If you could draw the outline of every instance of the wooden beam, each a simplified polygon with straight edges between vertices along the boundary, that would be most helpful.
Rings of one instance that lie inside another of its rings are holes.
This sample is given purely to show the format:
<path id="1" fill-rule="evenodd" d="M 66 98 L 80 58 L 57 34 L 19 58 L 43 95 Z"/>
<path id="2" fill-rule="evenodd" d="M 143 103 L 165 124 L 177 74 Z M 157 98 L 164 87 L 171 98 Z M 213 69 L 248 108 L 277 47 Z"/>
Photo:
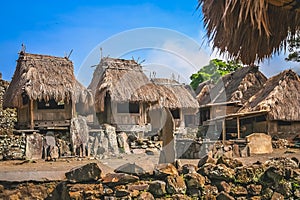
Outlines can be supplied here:
<path id="1" fill-rule="evenodd" d="M 71 103 L 71 107 L 72 111 L 71 112 L 72 118 L 77 117 L 76 114 L 77 116 L 76 109 L 75 100 L 74 102 L 71 100 L 68 102 Z"/>
<path id="2" fill-rule="evenodd" d="M 238 138 L 239 140 L 241 136 L 240 135 L 240 120 L 238 116 L 237 118 L 237 130 Z"/>
<path id="3" fill-rule="evenodd" d="M 33 106 L 34 108 L 33 100 L 30 99 L 29 106 L 30 120 L 30 129 L 32 129 L 33 131 L 34 127 L 34 110 Z"/>
<path id="4" fill-rule="evenodd" d="M 222 140 L 224 145 L 226 138 L 226 123 L 225 125 L 226 121 L 225 118 L 222 122 Z"/>

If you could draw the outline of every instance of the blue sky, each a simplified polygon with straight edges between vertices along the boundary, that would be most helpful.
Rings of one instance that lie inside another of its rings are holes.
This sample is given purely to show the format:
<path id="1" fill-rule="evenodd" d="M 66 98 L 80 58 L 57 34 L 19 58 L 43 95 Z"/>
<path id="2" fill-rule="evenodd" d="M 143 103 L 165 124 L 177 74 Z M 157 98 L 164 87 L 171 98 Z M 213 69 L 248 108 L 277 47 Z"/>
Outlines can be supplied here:
<path id="1" fill-rule="evenodd" d="M 75 72 L 78 74 L 90 52 L 106 40 L 125 31 L 147 27 L 157 27 L 175 31 L 185 35 L 199 44 L 201 53 L 200 58 L 190 49 L 184 49 L 186 45 L 172 43 L 171 39 L 160 45 L 165 48 L 191 55 L 191 58 L 198 59 L 197 65 L 205 65 L 211 57 L 214 57 L 206 39 L 203 41 L 204 34 L 203 25 L 201 21 L 201 12 L 196 10 L 197 4 L 197 0 L 178 1 L 162 0 L 145 1 L 143 0 L 132 0 L 128 1 L 116 0 L 107 1 L 101 0 L 66 0 L 38 1 L 28 0 L 26 1 L 2 1 L 0 8 L 1 25 L 0 44 L 0 70 L 5 80 L 10 80 L 16 67 L 16 61 L 23 42 L 26 46 L 26 52 L 59 56 L 63 56 L 69 53 L 73 48 L 73 52 L 70 58 L 74 62 Z M 141 57 L 141 60 L 146 59 L 145 63 L 149 71 L 160 71 L 154 67 L 153 63 L 164 65 L 173 65 L 167 67 L 164 73 L 165 76 L 173 74 L 167 69 L 175 68 L 174 72 L 175 76 L 184 74 L 185 78 L 181 81 L 187 81 L 189 74 L 198 69 L 194 67 L 187 70 L 174 66 L 180 64 L 184 65 L 166 53 L 160 54 L 162 52 L 141 50 L 133 53 L 132 52 L 125 56 Z M 286 68 L 295 68 L 295 64 L 285 62 L 281 55 L 262 64 L 262 71 L 269 76 L 274 74 Z M 105 56 L 109 54 L 104 48 L 103 53 Z M 98 63 L 98 58 L 92 62 Z"/>

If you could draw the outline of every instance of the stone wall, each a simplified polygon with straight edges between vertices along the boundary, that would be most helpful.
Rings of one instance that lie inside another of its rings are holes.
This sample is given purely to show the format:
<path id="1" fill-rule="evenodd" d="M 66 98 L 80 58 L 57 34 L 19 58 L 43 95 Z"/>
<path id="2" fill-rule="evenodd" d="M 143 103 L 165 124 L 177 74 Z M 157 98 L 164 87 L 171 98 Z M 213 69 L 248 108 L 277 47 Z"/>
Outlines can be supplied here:
<path id="1" fill-rule="evenodd" d="M 17 116 L 16 111 L 15 109 L 6 108 L 8 109 L 3 109 L 3 96 L 5 92 L 9 85 L 9 82 L 2 80 L 2 75 L 0 72 L 0 135 L 11 135 L 12 133 L 12 131 L 17 120 Z"/>
<path id="2" fill-rule="evenodd" d="M 89 142 L 90 156 L 96 157 L 102 159 L 100 158 L 105 158 L 109 157 L 116 156 L 119 154 L 119 149 L 117 140 L 117 136 L 116 132 L 115 127 L 105 124 L 97 130 L 93 132 L 90 132 L 89 137 Z"/>
<path id="3" fill-rule="evenodd" d="M 16 160 L 23 159 L 25 158 L 26 146 L 26 138 L 25 134 L 21 134 L 23 135 L 0 135 L 0 160 Z"/>
<path id="4" fill-rule="evenodd" d="M 295 159 L 281 158 L 274 158 L 269 160 L 264 163 L 259 163 L 248 166 L 244 166 L 240 161 L 222 156 L 218 159 L 206 157 L 200 160 L 197 166 L 190 164 L 182 165 L 179 160 L 175 165 L 171 164 L 158 164 L 151 170 L 146 170 L 134 164 L 130 165 L 132 170 L 125 172 L 116 172 L 103 175 L 97 163 L 91 163 L 74 169 L 66 173 L 66 180 L 60 182 L 28 183 L 4 183 L 0 184 L 0 198 L 3 199 L 67 199 L 95 199 L 114 200 L 123 199 L 152 200 L 156 199 L 167 200 L 182 200 L 203 199 L 232 200 L 237 199 L 241 200 L 248 199 L 252 200 L 263 199 L 300 199 L 300 190 L 299 183 L 300 179 L 299 166 L 299 161 Z"/>

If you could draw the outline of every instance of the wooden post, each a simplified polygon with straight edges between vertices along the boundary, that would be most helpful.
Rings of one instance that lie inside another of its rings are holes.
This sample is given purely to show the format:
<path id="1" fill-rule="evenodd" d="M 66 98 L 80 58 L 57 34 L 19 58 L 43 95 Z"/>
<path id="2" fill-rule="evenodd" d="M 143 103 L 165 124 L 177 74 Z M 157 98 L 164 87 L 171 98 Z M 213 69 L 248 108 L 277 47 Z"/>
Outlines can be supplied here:
<path id="1" fill-rule="evenodd" d="M 34 100 L 30 99 L 29 106 L 30 120 L 30 129 L 33 130 L 34 128 L 34 111 L 33 104 L 34 106 L 33 102 L 33 101 Z"/>
<path id="2" fill-rule="evenodd" d="M 241 118 L 237 117 L 237 136 L 239 140 L 240 138 L 240 119 Z"/>
<path id="3" fill-rule="evenodd" d="M 225 143 L 226 137 L 226 123 L 225 125 L 226 121 L 224 117 L 224 120 L 222 122 L 222 137 L 223 145 Z"/>
<path id="4" fill-rule="evenodd" d="M 71 111 L 72 118 L 76 117 L 76 109 L 75 100 L 74 102 L 71 100 L 68 102 L 72 104 L 71 105 L 72 113 Z"/>

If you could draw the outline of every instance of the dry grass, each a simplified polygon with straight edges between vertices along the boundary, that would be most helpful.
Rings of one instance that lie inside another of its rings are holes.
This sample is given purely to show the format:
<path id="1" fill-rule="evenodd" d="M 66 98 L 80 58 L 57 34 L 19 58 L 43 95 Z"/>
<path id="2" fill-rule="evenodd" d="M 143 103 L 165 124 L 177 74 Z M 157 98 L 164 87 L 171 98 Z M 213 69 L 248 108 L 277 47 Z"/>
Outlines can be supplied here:
<path id="1" fill-rule="evenodd" d="M 269 111 L 268 113 L 269 119 L 273 120 L 277 120 L 300 121 L 300 114 L 299 110 L 300 104 L 300 81 L 299 77 L 296 73 L 291 70 L 286 70 L 281 73 L 275 76 L 270 78 L 264 85 L 260 91 L 258 92 L 246 102 L 243 108 L 238 112 L 245 112 L 265 110 Z"/>
<path id="2" fill-rule="evenodd" d="M 219 80 L 215 86 L 210 89 L 204 87 L 197 97 L 201 106 L 209 103 L 233 102 L 238 101 L 242 103 L 242 104 L 247 101 L 250 97 L 260 90 L 263 85 L 268 79 L 260 72 L 256 66 L 249 66 L 247 67 L 243 67 L 234 72 L 231 73 L 224 76 Z"/>
<path id="3" fill-rule="evenodd" d="M 21 98 L 22 94 L 26 94 L 32 100 L 43 100 L 48 101 L 53 98 L 56 102 L 63 101 L 70 102 L 68 101 L 77 102 L 88 100 L 88 105 L 92 104 L 91 96 L 81 84 L 75 79 L 72 62 L 66 58 L 44 55 L 32 54 L 21 52 L 18 60 L 17 61 L 17 66 L 10 84 L 4 96 L 4 107 L 21 107 L 22 103 Z"/>
<path id="4" fill-rule="evenodd" d="M 143 72 L 141 66 L 133 60 L 129 60 L 110 58 L 103 58 L 95 70 L 94 75 L 89 88 L 92 89 L 95 95 L 95 107 L 97 112 L 104 112 L 105 97 L 109 96 L 113 102 L 144 102 L 150 104 L 154 107 L 159 106 L 170 108 L 172 109 L 177 108 L 198 108 L 199 106 L 196 100 L 184 85 L 172 80 L 164 79 L 155 79 L 150 81 Z"/>
<path id="5" fill-rule="evenodd" d="M 221 53 L 229 53 L 231 59 L 239 59 L 245 64 L 253 64 L 256 60 L 260 61 L 265 58 L 269 58 L 274 54 L 286 48 L 287 42 L 286 44 L 287 39 L 294 37 L 299 28 L 300 22 L 300 16 L 299 9 L 294 10 L 292 5 L 284 4 L 283 6 L 283 2 L 289 3 L 290 0 L 281 1 L 275 0 L 247 0 L 199 0 L 199 7 L 201 7 L 204 15 L 204 23 L 207 31 L 207 35 L 213 42 L 214 47 L 218 48 Z"/>

